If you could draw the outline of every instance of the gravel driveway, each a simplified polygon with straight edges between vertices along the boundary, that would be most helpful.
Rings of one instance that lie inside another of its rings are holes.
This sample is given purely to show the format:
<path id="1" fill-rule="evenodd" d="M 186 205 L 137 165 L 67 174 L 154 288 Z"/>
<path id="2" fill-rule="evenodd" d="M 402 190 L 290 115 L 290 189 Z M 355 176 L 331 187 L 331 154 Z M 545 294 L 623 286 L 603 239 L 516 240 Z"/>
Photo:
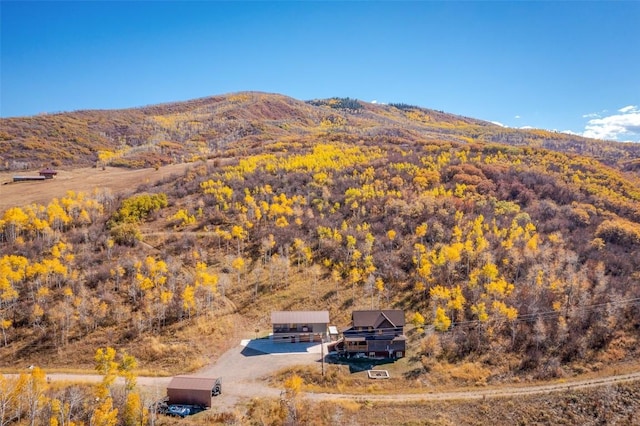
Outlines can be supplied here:
<path id="1" fill-rule="evenodd" d="M 279 397 L 281 390 L 268 386 L 265 379 L 279 370 L 296 365 L 302 365 L 317 364 L 320 370 L 321 346 L 316 343 L 274 343 L 268 339 L 258 339 L 256 340 L 244 340 L 237 346 L 223 354 L 216 363 L 198 372 L 197 375 L 202 375 L 222 378 L 222 395 L 214 398 L 212 408 L 222 411 L 230 410 L 238 403 L 256 397 Z"/>

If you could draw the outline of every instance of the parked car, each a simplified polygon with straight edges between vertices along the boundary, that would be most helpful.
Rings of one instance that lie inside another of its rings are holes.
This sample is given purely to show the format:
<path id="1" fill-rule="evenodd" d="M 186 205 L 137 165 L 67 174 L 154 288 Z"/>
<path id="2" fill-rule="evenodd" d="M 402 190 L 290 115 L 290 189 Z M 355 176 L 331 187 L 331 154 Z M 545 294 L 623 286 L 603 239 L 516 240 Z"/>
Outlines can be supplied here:
<path id="1" fill-rule="evenodd" d="M 179 417 L 183 418 L 191 414 L 191 408 L 186 406 L 178 405 L 169 405 L 166 414 L 170 416 Z"/>

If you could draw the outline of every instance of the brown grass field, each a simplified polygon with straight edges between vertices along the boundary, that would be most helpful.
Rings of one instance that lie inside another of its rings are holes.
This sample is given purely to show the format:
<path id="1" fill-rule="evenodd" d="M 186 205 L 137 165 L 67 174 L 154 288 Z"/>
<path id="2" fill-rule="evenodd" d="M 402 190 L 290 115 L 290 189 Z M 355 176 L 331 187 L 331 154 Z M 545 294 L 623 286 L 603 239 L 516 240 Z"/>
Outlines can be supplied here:
<path id="1" fill-rule="evenodd" d="M 34 203 L 45 205 L 54 198 L 64 197 L 68 191 L 90 193 L 97 188 L 111 190 L 114 195 L 134 189 L 143 183 L 152 183 L 169 176 L 183 173 L 193 163 L 180 163 L 156 168 L 134 169 L 127 169 L 108 167 L 104 169 L 98 168 L 85 168 L 66 170 L 57 169 L 58 174 L 53 180 L 26 182 L 13 182 L 12 177 L 16 175 L 25 176 L 37 175 L 37 171 L 26 172 L 0 173 L 0 212 L 16 206 L 20 207 Z"/>

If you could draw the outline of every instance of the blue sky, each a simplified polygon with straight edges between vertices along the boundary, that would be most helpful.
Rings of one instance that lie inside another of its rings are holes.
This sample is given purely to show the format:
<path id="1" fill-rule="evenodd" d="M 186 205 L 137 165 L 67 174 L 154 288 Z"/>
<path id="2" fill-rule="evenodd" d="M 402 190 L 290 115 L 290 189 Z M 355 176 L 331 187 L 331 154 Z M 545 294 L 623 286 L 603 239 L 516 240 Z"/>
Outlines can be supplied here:
<path id="1" fill-rule="evenodd" d="M 112 2 L 84 1 L 14 2 L 1 0 L 0 117 L 32 115 L 45 112 L 132 107 L 248 90 L 279 93 L 303 100 L 336 96 L 381 102 L 402 102 L 520 127 L 530 126 L 623 141 L 640 142 L 640 2 L 307 2 L 218 2 L 214 1 Z"/>

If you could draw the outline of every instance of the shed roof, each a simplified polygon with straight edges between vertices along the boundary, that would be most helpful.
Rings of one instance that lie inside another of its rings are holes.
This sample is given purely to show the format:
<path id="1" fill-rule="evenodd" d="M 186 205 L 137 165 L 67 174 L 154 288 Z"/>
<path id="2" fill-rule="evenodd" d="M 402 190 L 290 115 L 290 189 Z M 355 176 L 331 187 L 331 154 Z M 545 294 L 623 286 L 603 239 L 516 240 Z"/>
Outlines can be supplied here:
<path id="1" fill-rule="evenodd" d="M 377 328 L 387 320 L 393 327 L 402 327 L 405 323 L 404 311 L 400 310 L 364 310 L 362 311 L 353 311 L 352 315 L 353 325 L 355 327 L 370 327 Z"/>
<path id="2" fill-rule="evenodd" d="M 329 324 L 329 311 L 273 311 L 271 314 L 271 324 L 308 324 L 312 323 L 319 324 Z"/>
<path id="3" fill-rule="evenodd" d="M 206 390 L 210 392 L 216 385 L 217 378 L 207 377 L 191 376 L 187 376 L 184 375 L 180 376 L 176 376 L 172 378 L 168 386 L 169 389 L 177 389 L 200 390 Z"/>

